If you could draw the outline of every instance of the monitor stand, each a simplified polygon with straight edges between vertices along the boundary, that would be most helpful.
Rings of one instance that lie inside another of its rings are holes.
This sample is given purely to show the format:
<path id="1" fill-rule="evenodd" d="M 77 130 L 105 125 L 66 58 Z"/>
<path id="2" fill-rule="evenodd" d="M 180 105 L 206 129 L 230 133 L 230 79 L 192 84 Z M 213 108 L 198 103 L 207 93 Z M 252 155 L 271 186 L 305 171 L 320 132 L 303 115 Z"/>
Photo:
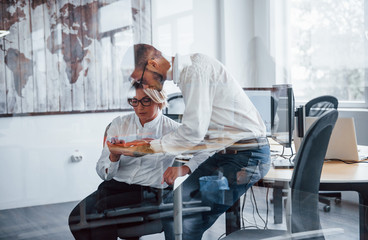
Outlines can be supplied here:
<path id="1" fill-rule="evenodd" d="M 291 169 L 295 166 L 294 165 L 293 159 L 289 159 L 289 157 L 277 156 L 271 156 L 271 160 L 272 164 L 275 169 Z"/>

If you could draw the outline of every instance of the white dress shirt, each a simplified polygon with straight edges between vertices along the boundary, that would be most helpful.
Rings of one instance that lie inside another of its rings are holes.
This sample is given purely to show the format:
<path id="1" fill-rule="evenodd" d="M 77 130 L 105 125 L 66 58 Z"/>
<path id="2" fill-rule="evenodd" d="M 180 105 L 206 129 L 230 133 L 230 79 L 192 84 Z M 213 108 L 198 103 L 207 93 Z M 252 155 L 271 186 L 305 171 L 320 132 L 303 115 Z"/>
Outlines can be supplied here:
<path id="1" fill-rule="evenodd" d="M 99 176 L 104 180 L 109 180 L 113 178 L 117 181 L 124 182 L 130 184 L 136 184 L 158 188 L 163 188 L 167 187 L 167 183 L 161 184 L 163 174 L 166 169 L 172 165 L 175 155 L 161 153 L 157 154 L 150 154 L 139 157 L 131 157 L 122 155 L 118 162 L 111 162 L 109 158 L 110 152 L 106 144 L 105 144 L 100 158 L 97 163 L 96 170 Z M 144 138 L 159 138 L 177 129 L 180 124 L 163 115 L 160 111 L 156 118 L 142 126 L 137 115 L 134 113 L 118 117 L 113 120 L 107 132 L 107 139 L 114 137 L 119 137 L 123 139 L 127 142 Z"/>
<path id="2" fill-rule="evenodd" d="M 228 73 L 223 64 L 216 60 L 202 54 L 196 54 L 189 56 L 176 56 L 174 61 L 173 74 L 174 81 L 179 87 L 182 93 L 185 105 L 185 110 L 183 115 L 182 124 L 178 129 L 158 139 L 151 142 L 151 146 L 154 151 L 172 152 L 177 153 L 178 146 L 190 148 L 196 145 L 202 141 L 209 129 L 219 130 L 227 133 L 225 137 L 230 137 L 235 142 L 241 139 L 247 139 L 266 136 L 266 128 L 260 115 L 237 81 Z M 228 133 L 228 130 L 238 132 L 235 134 Z M 197 163 L 192 163 L 193 167 L 200 165 Z M 199 158 L 194 158 L 190 161 L 197 161 Z"/>

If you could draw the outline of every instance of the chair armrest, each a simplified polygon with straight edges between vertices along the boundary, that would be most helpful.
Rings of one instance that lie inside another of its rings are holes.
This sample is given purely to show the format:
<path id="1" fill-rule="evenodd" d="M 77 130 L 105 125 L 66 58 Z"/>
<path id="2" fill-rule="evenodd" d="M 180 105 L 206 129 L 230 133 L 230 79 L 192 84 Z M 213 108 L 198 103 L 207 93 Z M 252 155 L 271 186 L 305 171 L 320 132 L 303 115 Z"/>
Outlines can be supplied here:
<path id="1" fill-rule="evenodd" d="M 105 219 L 105 218 L 92 221 L 84 223 L 82 222 L 76 224 L 70 225 L 70 229 L 73 230 L 79 230 L 83 229 L 100 227 L 105 226 L 115 225 L 119 224 L 134 223 L 139 223 L 144 221 L 144 218 L 139 216 L 130 216 L 132 217 L 122 218 L 115 218 Z"/>
<path id="2" fill-rule="evenodd" d="M 101 217 L 105 216 L 108 217 L 115 217 L 128 215 L 140 213 L 149 213 L 173 209 L 173 203 L 167 203 L 169 204 L 164 204 L 152 206 L 153 205 L 147 206 L 131 206 L 119 208 L 111 209 L 106 210 L 104 213 Z M 190 202 L 184 202 L 183 205 L 185 207 L 189 207 L 193 205 L 200 204 L 201 204 L 201 201 L 192 201 Z"/>
<path id="3" fill-rule="evenodd" d="M 296 233 L 290 233 L 283 235 L 275 237 L 265 238 L 262 240 L 283 240 L 290 239 L 294 240 L 301 239 L 309 239 L 313 237 L 321 237 L 331 235 L 339 234 L 344 233 L 344 229 L 340 228 L 326 228 L 328 229 L 324 229 L 308 231 Z"/>
<path id="4" fill-rule="evenodd" d="M 203 206 L 199 207 L 195 207 L 187 208 L 183 208 L 182 213 L 183 216 L 189 215 L 201 212 L 206 212 L 211 211 L 211 208 L 207 206 Z M 148 220 L 153 220 L 162 218 L 166 218 L 173 217 L 174 212 L 173 210 L 169 210 L 169 211 L 160 212 L 152 214 L 148 216 L 147 217 Z"/>
<path id="5" fill-rule="evenodd" d="M 171 209 L 173 208 L 173 204 L 160 204 L 162 205 L 151 206 L 131 207 L 118 208 L 114 209 L 106 210 L 105 213 L 106 217 L 114 217 L 127 215 L 141 213 L 148 213 L 165 210 L 167 209 Z"/>
<path id="6" fill-rule="evenodd" d="M 85 219 L 83 220 L 87 221 L 91 221 L 101 219 L 105 217 L 105 214 L 101 213 L 95 213 L 93 214 L 87 214 L 85 215 Z M 71 216 L 70 219 L 71 222 L 79 222 L 83 219 L 79 216 Z"/>

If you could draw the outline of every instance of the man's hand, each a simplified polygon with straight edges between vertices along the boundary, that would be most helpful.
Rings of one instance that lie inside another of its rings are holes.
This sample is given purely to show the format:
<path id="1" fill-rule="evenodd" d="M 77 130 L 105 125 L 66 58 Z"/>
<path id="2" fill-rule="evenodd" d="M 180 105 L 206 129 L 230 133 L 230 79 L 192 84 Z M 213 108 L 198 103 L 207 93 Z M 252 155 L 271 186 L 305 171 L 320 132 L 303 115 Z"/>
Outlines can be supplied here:
<path id="1" fill-rule="evenodd" d="M 170 167 L 165 171 L 163 175 L 163 179 L 161 183 L 162 184 L 165 182 L 170 185 L 173 185 L 176 178 L 179 177 L 183 176 L 190 173 L 191 172 L 189 167 L 185 166 L 180 166 L 182 167 Z"/>
<path id="2" fill-rule="evenodd" d="M 150 147 L 149 143 L 146 142 L 143 146 L 143 144 L 137 145 L 129 145 L 129 147 L 120 146 L 120 144 L 114 144 L 108 141 L 107 142 L 107 146 L 109 147 L 110 153 L 117 155 L 122 155 L 136 157 L 141 156 L 146 154 L 150 154 L 154 153 L 152 149 Z"/>

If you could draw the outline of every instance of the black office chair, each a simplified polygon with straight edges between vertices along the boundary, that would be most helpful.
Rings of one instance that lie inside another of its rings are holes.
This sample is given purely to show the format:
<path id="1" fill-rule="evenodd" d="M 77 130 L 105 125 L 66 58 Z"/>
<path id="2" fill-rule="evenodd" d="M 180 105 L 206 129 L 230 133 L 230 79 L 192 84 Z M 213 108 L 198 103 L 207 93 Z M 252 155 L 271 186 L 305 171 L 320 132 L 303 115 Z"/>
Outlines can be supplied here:
<path id="1" fill-rule="evenodd" d="M 305 135 L 295 159 L 295 164 L 292 178 L 290 184 L 291 195 L 289 193 L 290 206 L 287 210 L 291 215 L 289 221 L 288 230 L 272 230 L 250 229 L 244 229 L 234 232 L 223 239 L 227 240 L 236 239 L 262 239 L 268 237 L 273 237 L 280 236 L 280 239 L 291 239 L 292 235 L 304 233 L 305 238 L 324 239 L 320 231 L 320 224 L 318 206 L 318 196 L 321 173 L 323 164 L 331 133 L 336 122 L 338 115 L 337 110 L 331 110 L 320 117 L 309 129 Z"/>
<path id="2" fill-rule="evenodd" d="M 183 96 L 182 97 L 181 93 L 173 93 L 169 95 L 168 94 L 167 103 L 168 101 L 168 105 L 163 111 L 164 115 L 180 123 L 181 123 L 183 114 L 185 109 L 185 106 Z"/>
<path id="3" fill-rule="evenodd" d="M 305 116 L 308 117 L 318 117 L 327 111 L 338 108 L 338 100 L 336 97 L 328 95 L 324 95 L 324 96 L 317 97 L 311 100 L 305 104 Z M 325 212 L 330 212 L 331 202 L 330 198 L 334 198 L 336 203 L 340 203 L 341 201 L 341 192 L 322 192 L 319 196 L 319 201 L 324 204 L 325 204 L 323 208 Z"/>
<path id="4" fill-rule="evenodd" d="M 143 204 L 126 206 L 108 209 L 100 213 L 86 214 L 84 201 L 80 202 L 80 216 L 77 216 L 70 220 L 75 223 L 70 228 L 79 229 L 93 228 L 112 225 L 118 225 L 118 237 L 124 239 L 134 240 L 138 239 L 142 236 L 160 233 L 163 231 L 162 220 L 164 218 L 173 218 L 174 214 L 174 208 L 173 203 L 164 204 L 162 201 L 162 197 L 163 191 L 158 191 L 158 195 L 156 197 L 156 201 L 152 202 L 147 202 Z M 211 207 L 203 205 L 201 201 L 193 201 L 189 202 L 184 202 L 182 208 L 182 216 L 185 216 L 203 212 L 211 211 Z M 111 124 L 111 123 L 106 126 L 103 141 L 103 145 L 105 145 L 108 130 Z M 151 194 L 145 190 L 144 190 L 143 195 Z M 111 202 L 116 202 L 115 197 L 111 198 Z"/>
<path id="5" fill-rule="evenodd" d="M 328 95 L 322 95 L 324 96 L 317 97 L 309 101 L 305 104 L 305 116 L 313 117 L 317 117 L 321 115 L 327 111 L 333 109 L 337 109 L 338 107 L 338 100 L 336 97 Z"/>

